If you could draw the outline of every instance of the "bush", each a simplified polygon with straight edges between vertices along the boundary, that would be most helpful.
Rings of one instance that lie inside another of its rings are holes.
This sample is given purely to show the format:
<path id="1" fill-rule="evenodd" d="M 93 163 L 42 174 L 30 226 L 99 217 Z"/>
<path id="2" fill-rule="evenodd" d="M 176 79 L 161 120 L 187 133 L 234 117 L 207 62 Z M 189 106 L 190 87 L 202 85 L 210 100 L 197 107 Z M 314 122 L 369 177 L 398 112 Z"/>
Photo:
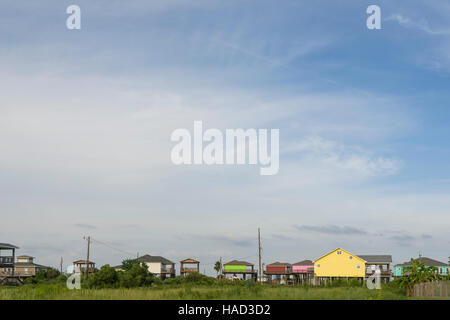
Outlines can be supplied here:
<path id="1" fill-rule="evenodd" d="M 113 288 L 118 286 L 119 282 L 119 278 L 116 270 L 108 265 L 102 266 L 100 270 L 96 273 L 90 275 L 87 282 L 87 286 L 90 288 Z"/>
<path id="2" fill-rule="evenodd" d="M 214 278 L 201 274 L 197 272 L 193 272 L 182 278 L 184 282 L 189 283 L 206 284 L 212 284 L 216 282 Z"/>
<path id="3" fill-rule="evenodd" d="M 126 260 L 123 266 L 123 271 L 117 271 L 109 265 L 103 265 L 98 272 L 90 275 L 86 283 L 87 287 L 99 289 L 104 288 L 132 288 L 149 286 L 153 283 L 155 278 L 153 276 L 148 270 L 146 264 L 136 263 L 131 260 Z"/>
<path id="4" fill-rule="evenodd" d="M 122 272 L 119 272 L 118 275 L 120 287 L 129 288 L 138 287 L 149 286 L 153 283 L 154 279 L 153 275 L 148 271 L 147 266 L 139 264 L 133 264 L 130 269 Z"/>
<path id="5" fill-rule="evenodd" d="M 54 279 L 60 276 L 61 275 L 60 271 L 56 270 L 58 269 L 51 268 L 46 271 L 46 278 L 49 279 Z"/>
<path id="6" fill-rule="evenodd" d="M 49 269 L 43 269 L 38 271 L 34 277 L 29 277 L 24 280 L 24 284 L 34 284 L 50 282 L 54 283 L 55 282 L 65 281 L 66 277 L 60 273 L 57 269 L 51 268 Z"/>
<path id="7" fill-rule="evenodd" d="M 175 278 L 171 278 L 165 279 L 163 282 L 162 279 L 160 283 L 164 283 L 164 285 L 177 285 L 181 284 L 183 280 L 182 279 L 181 277 L 177 277 Z"/>

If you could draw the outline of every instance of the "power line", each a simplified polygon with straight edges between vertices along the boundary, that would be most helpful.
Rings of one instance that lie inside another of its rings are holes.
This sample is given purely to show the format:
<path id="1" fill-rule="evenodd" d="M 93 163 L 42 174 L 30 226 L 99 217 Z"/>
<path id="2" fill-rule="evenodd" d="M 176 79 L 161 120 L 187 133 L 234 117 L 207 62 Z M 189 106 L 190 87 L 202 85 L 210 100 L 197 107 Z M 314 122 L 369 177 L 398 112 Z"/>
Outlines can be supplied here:
<path id="1" fill-rule="evenodd" d="M 136 254 L 132 253 L 126 251 L 113 246 L 106 243 L 97 239 L 91 239 L 91 242 L 95 242 L 103 245 L 109 248 L 128 255 L 133 256 Z"/>

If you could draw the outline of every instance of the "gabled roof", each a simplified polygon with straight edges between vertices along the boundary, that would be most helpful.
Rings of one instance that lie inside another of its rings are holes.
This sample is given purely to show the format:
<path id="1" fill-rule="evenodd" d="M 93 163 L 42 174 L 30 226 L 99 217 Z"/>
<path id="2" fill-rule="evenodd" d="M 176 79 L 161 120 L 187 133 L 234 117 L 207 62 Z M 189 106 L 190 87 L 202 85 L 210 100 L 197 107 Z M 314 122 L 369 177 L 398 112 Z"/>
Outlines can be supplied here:
<path id="1" fill-rule="evenodd" d="M 135 259 L 141 262 L 151 263 L 158 262 L 164 264 L 174 264 L 173 262 L 161 256 L 152 256 L 147 254 L 147 255 L 142 256 Z"/>
<path id="2" fill-rule="evenodd" d="M 356 255 L 360 258 L 364 260 L 369 263 L 392 263 L 392 256 L 390 255 Z"/>
<path id="3" fill-rule="evenodd" d="M 424 265 L 426 266 L 439 267 L 446 266 L 450 266 L 450 265 L 436 260 L 425 257 L 421 257 L 413 260 L 418 261 L 425 264 Z M 395 265 L 397 266 L 401 266 L 406 267 L 411 266 L 410 260 L 409 262 L 405 262 L 401 264 Z"/>
<path id="4" fill-rule="evenodd" d="M 314 263 L 323 258 L 339 250 L 342 251 L 343 251 L 352 256 L 356 258 L 365 262 L 366 262 L 366 261 L 358 256 L 351 253 L 341 248 L 337 248 L 337 249 L 331 251 L 315 260 Z"/>
<path id="5" fill-rule="evenodd" d="M 309 260 L 305 260 L 298 262 L 291 265 L 312 265 L 314 264 L 313 261 Z"/>
<path id="6" fill-rule="evenodd" d="M 89 264 L 94 264 L 96 263 L 92 261 L 82 260 L 76 260 L 78 261 L 74 261 L 73 264 L 86 264 L 87 261 Z"/>
<path id="7" fill-rule="evenodd" d="M 273 263 L 265 266 L 272 267 L 281 267 L 292 266 L 290 265 L 292 264 L 288 263 L 275 262 Z"/>
<path id="8" fill-rule="evenodd" d="M 0 249 L 19 249 L 19 247 L 13 245 L 8 243 L 0 243 Z"/>
<path id="9" fill-rule="evenodd" d="M 250 266 L 254 266 L 253 264 L 245 261 L 244 261 L 233 260 L 229 262 L 224 264 L 225 265 L 241 265 Z"/>
<path id="10" fill-rule="evenodd" d="M 199 261 L 189 258 L 181 261 L 179 262 L 181 263 L 199 263 Z"/>

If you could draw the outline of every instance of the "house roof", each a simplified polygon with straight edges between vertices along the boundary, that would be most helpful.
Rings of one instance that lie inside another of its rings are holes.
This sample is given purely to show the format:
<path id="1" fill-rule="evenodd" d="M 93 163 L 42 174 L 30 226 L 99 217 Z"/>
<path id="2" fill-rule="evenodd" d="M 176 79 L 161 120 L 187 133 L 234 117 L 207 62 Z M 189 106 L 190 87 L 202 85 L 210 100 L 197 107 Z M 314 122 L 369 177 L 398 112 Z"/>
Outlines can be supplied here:
<path id="1" fill-rule="evenodd" d="M 404 262 L 400 264 L 397 264 L 393 267 L 400 266 L 406 266 L 410 263 L 406 262 Z"/>
<path id="2" fill-rule="evenodd" d="M 76 260 L 78 261 L 74 261 L 73 264 L 84 264 L 88 263 L 90 264 L 94 264 L 96 263 L 92 261 L 82 260 Z"/>
<path id="3" fill-rule="evenodd" d="M 141 262 L 159 262 L 163 264 L 174 264 L 173 262 L 161 256 L 152 256 L 147 254 L 147 255 L 142 256 L 135 259 Z"/>
<path id="4" fill-rule="evenodd" d="M 16 264 L 15 262 L 15 267 L 31 267 L 46 268 L 50 268 L 50 267 L 37 264 L 33 263 L 17 262 Z"/>
<path id="5" fill-rule="evenodd" d="M 36 258 L 28 255 L 19 255 L 21 256 L 17 256 L 17 258 L 34 258 L 32 259 Z"/>
<path id="6" fill-rule="evenodd" d="M 365 262 L 367 262 L 359 256 L 353 254 L 341 248 L 337 248 L 337 249 L 331 251 L 315 260 L 314 263 L 323 258 L 339 250 L 342 251 L 343 251 L 350 255 L 355 257 L 356 258 Z"/>
<path id="7" fill-rule="evenodd" d="M 241 265 L 250 266 L 254 266 L 253 264 L 245 261 L 244 261 L 233 260 L 229 262 L 224 264 L 225 265 Z"/>
<path id="8" fill-rule="evenodd" d="M 425 257 L 421 257 L 413 260 L 418 261 L 425 264 L 424 265 L 426 266 L 440 267 L 443 266 L 448 266 L 450 265 L 445 263 L 429 258 Z M 403 266 L 408 267 L 406 266 L 411 266 L 411 262 L 404 262 L 404 263 L 396 265 L 397 266 Z"/>
<path id="9" fill-rule="evenodd" d="M 309 260 L 305 260 L 292 264 L 295 265 L 312 265 L 314 264 L 313 261 Z"/>
<path id="10" fill-rule="evenodd" d="M 392 256 L 390 255 L 356 255 L 360 258 L 364 260 L 369 263 L 392 263 Z"/>
<path id="11" fill-rule="evenodd" d="M 199 261 L 189 258 L 181 261 L 179 262 L 181 263 L 199 263 Z"/>
<path id="12" fill-rule="evenodd" d="M 271 267 L 281 267 L 292 266 L 290 265 L 292 264 L 288 263 L 275 262 L 266 266 Z"/>
<path id="13" fill-rule="evenodd" d="M 19 247 L 13 245 L 8 243 L 0 243 L 0 249 L 19 249 Z"/>

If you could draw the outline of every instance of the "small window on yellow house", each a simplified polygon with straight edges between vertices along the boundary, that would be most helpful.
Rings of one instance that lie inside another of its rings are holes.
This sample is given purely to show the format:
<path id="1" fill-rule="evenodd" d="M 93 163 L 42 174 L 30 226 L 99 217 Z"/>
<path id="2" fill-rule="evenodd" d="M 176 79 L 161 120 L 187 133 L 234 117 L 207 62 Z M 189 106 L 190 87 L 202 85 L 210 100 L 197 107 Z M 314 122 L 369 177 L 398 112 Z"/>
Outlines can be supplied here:
<path id="1" fill-rule="evenodd" d="M 361 266 L 359 265 L 361 264 L 357 264 L 357 267 L 359 270 Z"/>
<path id="2" fill-rule="evenodd" d="M 342 254 L 342 251 L 337 251 L 337 254 L 340 255 Z"/>
<path id="3" fill-rule="evenodd" d="M 320 264 L 318 264 L 317 267 L 320 267 Z"/>
<path id="4" fill-rule="evenodd" d="M 349 256 L 350 261 L 352 259 L 354 258 L 351 256 Z"/>

